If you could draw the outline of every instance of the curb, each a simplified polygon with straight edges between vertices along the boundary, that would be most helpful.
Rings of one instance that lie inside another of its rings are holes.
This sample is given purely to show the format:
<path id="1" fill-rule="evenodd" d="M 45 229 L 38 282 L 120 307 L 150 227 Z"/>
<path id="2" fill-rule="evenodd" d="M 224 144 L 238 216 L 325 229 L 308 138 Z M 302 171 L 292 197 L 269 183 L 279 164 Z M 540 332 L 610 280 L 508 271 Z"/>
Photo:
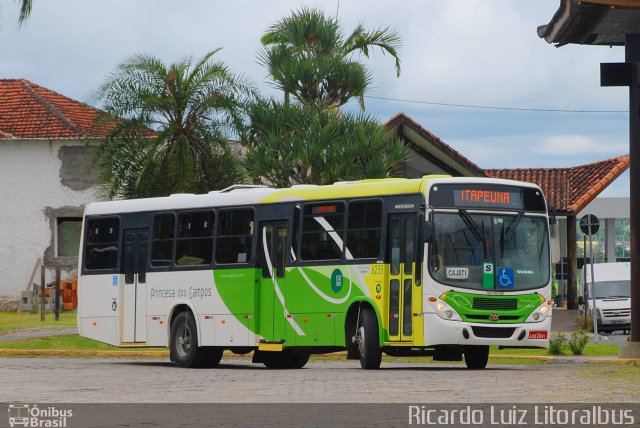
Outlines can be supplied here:
<path id="1" fill-rule="evenodd" d="M 508 355 L 496 355 L 490 354 L 488 358 L 497 360 L 504 359 L 512 359 L 535 360 L 544 361 L 553 364 L 576 364 L 591 365 L 598 364 L 621 365 L 628 365 L 640 367 L 640 359 L 626 358 L 620 358 L 610 357 L 606 358 L 582 357 L 567 357 L 545 356 Z"/>
<path id="2" fill-rule="evenodd" d="M 141 357 L 152 358 L 169 358 L 169 350 L 152 350 L 148 351 L 128 350 L 66 350 L 39 350 L 17 349 L 0 349 L 0 357 L 104 357 L 109 358 L 118 357 L 137 358 Z"/>

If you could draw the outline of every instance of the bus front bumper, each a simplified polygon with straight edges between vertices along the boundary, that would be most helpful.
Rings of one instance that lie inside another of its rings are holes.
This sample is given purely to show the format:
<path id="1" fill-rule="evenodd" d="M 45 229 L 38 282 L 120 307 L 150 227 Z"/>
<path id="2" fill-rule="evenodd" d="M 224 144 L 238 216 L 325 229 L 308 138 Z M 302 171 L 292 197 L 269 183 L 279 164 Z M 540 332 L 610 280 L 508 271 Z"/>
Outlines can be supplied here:
<path id="1" fill-rule="evenodd" d="M 445 320 L 433 313 L 424 313 L 425 346 L 448 345 L 493 345 L 511 347 L 536 347 L 545 348 L 549 346 L 549 339 L 551 335 L 551 316 L 546 317 L 542 322 L 518 324 L 487 324 Z"/>

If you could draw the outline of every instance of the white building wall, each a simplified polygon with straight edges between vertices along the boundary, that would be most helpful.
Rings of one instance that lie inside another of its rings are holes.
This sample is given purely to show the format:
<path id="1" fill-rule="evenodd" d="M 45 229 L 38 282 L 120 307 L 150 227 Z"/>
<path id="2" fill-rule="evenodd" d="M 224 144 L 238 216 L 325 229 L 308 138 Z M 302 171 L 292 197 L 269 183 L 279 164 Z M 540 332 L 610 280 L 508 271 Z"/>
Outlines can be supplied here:
<path id="1" fill-rule="evenodd" d="M 18 298 L 21 291 L 25 290 L 37 259 L 44 256 L 45 251 L 53 242 L 51 221 L 48 217 L 47 208 L 82 207 L 86 204 L 97 199 L 95 186 L 78 192 L 62 184 L 61 173 L 62 161 L 59 156 L 60 146 L 85 146 L 85 142 L 66 140 L 48 141 L 0 140 L 0 297 Z M 46 280 L 51 282 L 53 275 L 50 268 Z M 38 272 L 36 282 L 40 282 Z"/>

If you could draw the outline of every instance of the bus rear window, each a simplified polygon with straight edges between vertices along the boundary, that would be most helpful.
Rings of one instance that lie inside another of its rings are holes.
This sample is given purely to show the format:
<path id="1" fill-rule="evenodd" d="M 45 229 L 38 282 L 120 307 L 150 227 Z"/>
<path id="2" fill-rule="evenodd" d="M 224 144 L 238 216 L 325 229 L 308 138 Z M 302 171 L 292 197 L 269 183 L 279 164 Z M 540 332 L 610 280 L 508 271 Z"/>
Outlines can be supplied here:
<path id="1" fill-rule="evenodd" d="M 100 218 L 98 219 L 89 219 L 86 226 L 84 244 L 85 248 L 84 259 L 84 265 L 86 270 L 112 270 L 117 268 L 118 264 L 119 232 L 119 218 Z"/>

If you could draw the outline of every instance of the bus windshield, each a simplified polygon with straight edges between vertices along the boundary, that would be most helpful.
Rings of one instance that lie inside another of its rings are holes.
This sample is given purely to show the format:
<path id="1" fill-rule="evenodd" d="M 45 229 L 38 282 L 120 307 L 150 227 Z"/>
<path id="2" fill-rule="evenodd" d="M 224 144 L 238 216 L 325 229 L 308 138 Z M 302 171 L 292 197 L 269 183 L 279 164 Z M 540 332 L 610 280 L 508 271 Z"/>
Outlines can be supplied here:
<path id="1" fill-rule="evenodd" d="M 469 213 L 461 208 L 458 212 L 434 213 L 435 233 L 431 244 L 428 263 L 431 276 L 440 283 L 462 288 L 484 290 L 516 291 L 544 287 L 549 283 L 549 252 L 547 222 L 545 217 L 529 217 L 522 214 L 513 215 Z"/>

